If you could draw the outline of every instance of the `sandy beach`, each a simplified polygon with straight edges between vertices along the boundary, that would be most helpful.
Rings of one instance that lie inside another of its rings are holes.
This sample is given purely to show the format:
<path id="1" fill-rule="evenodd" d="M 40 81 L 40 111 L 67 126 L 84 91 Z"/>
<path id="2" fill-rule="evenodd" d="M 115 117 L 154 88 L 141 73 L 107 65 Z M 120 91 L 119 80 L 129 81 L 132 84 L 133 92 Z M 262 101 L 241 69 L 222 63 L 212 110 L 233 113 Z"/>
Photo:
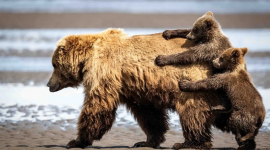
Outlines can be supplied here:
<path id="1" fill-rule="evenodd" d="M 61 127 L 67 122 L 70 123 L 75 123 L 77 120 L 61 120 L 56 122 L 44 121 L 28 122 L 30 121 L 21 121 L 17 123 L 6 122 L 4 123 L 0 122 L 0 135 L 0 149 L 15 150 L 19 149 L 22 150 L 32 150 L 58 149 L 66 149 L 65 145 L 71 140 L 76 137 L 76 129 L 71 126 L 66 127 L 64 131 Z M 93 146 L 85 149 L 118 149 L 125 150 L 130 148 L 134 149 L 140 149 L 149 150 L 153 148 L 132 148 L 132 147 L 134 143 L 145 140 L 146 136 L 138 126 L 132 127 L 120 127 L 114 127 L 106 134 L 104 136 L 101 141 L 94 142 Z M 223 133 L 214 129 L 213 140 L 213 149 L 228 150 L 237 148 L 237 144 L 232 134 Z M 166 142 L 161 145 L 161 149 L 171 149 L 172 145 L 176 142 L 183 142 L 184 140 L 181 132 L 172 129 L 167 132 L 166 137 Z M 268 141 L 270 137 L 270 132 L 260 132 L 256 138 L 257 145 L 257 149 L 266 149 L 270 147 Z"/>

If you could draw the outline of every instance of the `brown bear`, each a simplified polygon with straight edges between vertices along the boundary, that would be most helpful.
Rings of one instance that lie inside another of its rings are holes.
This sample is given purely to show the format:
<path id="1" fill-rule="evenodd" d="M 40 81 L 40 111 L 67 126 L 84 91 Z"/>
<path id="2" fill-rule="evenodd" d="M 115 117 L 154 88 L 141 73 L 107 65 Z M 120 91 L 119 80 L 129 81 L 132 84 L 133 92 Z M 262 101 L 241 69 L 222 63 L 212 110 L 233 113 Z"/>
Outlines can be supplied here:
<path id="1" fill-rule="evenodd" d="M 187 29 L 169 30 L 164 31 L 163 36 L 164 38 L 169 39 L 179 37 L 186 38 L 195 42 L 196 43 L 194 46 L 188 47 L 188 51 L 170 55 L 159 55 L 155 60 L 156 65 L 160 66 L 171 65 L 179 65 L 177 64 L 185 65 L 194 63 L 207 62 L 211 64 L 212 60 L 216 58 L 225 50 L 232 47 L 230 42 L 228 38 L 224 35 L 219 24 L 215 19 L 212 12 L 208 12 L 198 19 L 196 21 L 193 26 L 191 30 Z M 183 47 L 186 45 L 178 45 Z"/>
<path id="2" fill-rule="evenodd" d="M 228 97 L 232 106 L 230 113 L 230 116 L 226 123 L 228 132 L 229 130 L 234 134 L 240 149 L 247 150 L 253 150 L 256 148 L 256 144 L 254 140 L 255 137 L 258 133 L 259 128 L 261 127 L 265 117 L 265 109 L 263 104 L 262 99 L 259 93 L 254 86 L 245 68 L 245 64 L 244 57 L 248 50 L 247 48 L 229 48 L 222 53 L 217 59 L 213 60 L 213 66 L 224 71 L 223 73 L 217 74 L 209 78 L 195 82 L 191 82 L 186 80 L 179 82 L 179 86 L 180 90 L 185 91 L 193 92 L 197 91 L 201 91 L 223 89 L 225 93 Z"/>
<path id="3" fill-rule="evenodd" d="M 212 146 L 211 141 L 211 127 L 216 114 L 210 111 L 210 106 L 219 105 L 220 101 L 217 95 L 212 92 L 199 92 L 193 93 L 181 92 L 178 87 L 178 81 L 185 79 L 196 81 L 209 77 L 212 73 L 212 68 L 206 63 L 194 64 L 187 66 L 168 66 L 161 68 L 154 64 L 154 60 L 158 54 L 163 53 L 168 55 L 188 50 L 180 47 L 184 44 L 192 46 L 196 44 L 195 42 L 181 38 L 173 39 L 168 41 L 163 38 L 161 33 L 146 35 L 139 35 L 128 37 L 122 30 L 114 29 L 109 29 L 103 32 L 95 34 L 73 35 L 68 36 L 62 39 L 58 42 L 52 58 L 52 63 L 54 70 L 51 78 L 47 85 L 52 93 L 67 87 L 76 87 L 82 83 L 84 89 L 85 97 L 82 109 L 78 121 L 78 135 L 76 139 L 69 142 L 67 148 L 79 147 L 83 148 L 93 144 L 93 140 L 100 140 L 104 134 L 110 130 L 115 119 L 117 107 L 123 103 L 132 113 L 147 137 L 146 141 L 137 143 L 133 146 L 138 147 L 158 147 L 161 143 L 165 141 L 165 133 L 169 128 L 167 110 L 175 111 L 179 114 L 186 145 L 193 148 L 209 148 Z"/>

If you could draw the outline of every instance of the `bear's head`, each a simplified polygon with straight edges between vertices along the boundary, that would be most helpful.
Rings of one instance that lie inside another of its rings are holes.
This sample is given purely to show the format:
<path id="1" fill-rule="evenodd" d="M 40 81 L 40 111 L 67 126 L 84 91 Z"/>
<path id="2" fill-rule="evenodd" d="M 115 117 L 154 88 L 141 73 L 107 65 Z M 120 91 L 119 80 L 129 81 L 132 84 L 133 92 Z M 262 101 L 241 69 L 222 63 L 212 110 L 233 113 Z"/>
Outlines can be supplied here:
<path id="1" fill-rule="evenodd" d="M 219 24 L 215 19 L 212 12 L 208 12 L 201 17 L 197 19 L 195 23 L 194 23 L 190 33 L 187 35 L 187 39 L 192 40 L 199 43 L 204 43 L 211 40 L 215 35 L 217 32 L 221 32 L 221 28 Z"/>
<path id="2" fill-rule="evenodd" d="M 67 87 L 76 87 L 80 85 L 83 81 L 84 76 L 86 72 L 90 72 L 92 65 L 94 55 L 97 54 L 98 49 L 103 49 L 96 43 L 103 43 L 100 41 L 105 41 L 109 39 L 113 39 L 120 38 L 125 35 L 122 29 L 110 29 L 110 28 L 100 33 L 94 34 L 71 35 L 61 39 L 57 42 L 57 46 L 54 52 L 52 59 L 52 64 L 54 69 L 51 77 L 47 85 L 51 92 L 55 92 Z"/>
<path id="3" fill-rule="evenodd" d="M 76 87 L 82 82 L 83 78 L 83 69 L 87 53 L 86 50 L 92 49 L 91 48 L 91 44 L 87 44 L 87 42 L 84 42 L 83 36 L 72 35 L 66 37 L 62 39 L 57 42 L 57 46 L 54 52 L 52 59 L 52 64 L 54 69 L 51 77 L 47 85 L 49 88 L 50 92 L 55 92 L 67 87 Z"/>
<path id="4" fill-rule="evenodd" d="M 217 59 L 213 60 L 213 66 L 218 69 L 226 70 L 230 70 L 233 71 L 235 69 L 239 66 L 241 66 L 245 67 L 244 55 L 248 52 L 248 50 L 245 46 L 245 48 L 230 48 L 224 51 Z"/>

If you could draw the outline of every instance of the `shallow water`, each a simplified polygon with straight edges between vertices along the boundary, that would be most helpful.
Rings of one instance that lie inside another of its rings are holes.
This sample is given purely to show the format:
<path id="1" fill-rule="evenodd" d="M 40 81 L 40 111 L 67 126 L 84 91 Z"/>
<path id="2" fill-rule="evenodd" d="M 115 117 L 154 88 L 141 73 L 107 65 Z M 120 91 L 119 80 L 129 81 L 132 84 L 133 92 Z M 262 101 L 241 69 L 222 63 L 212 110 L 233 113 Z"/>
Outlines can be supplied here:
<path id="1" fill-rule="evenodd" d="M 56 46 L 56 42 L 60 39 L 68 35 L 77 34 L 89 34 L 101 32 L 106 29 L 92 28 L 90 29 L 22 29 L 0 29 L 0 51 L 16 50 L 20 51 L 25 50 L 38 51 L 36 50 L 50 51 L 54 50 Z M 270 29 L 223 29 L 224 34 L 229 38 L 232 43 L 234 47 L 248 47 L 251 52 L 266 52 L 264 51 L 270 52 Z M 135 35 L 146 34 L 160 33 L 167 29 L 159 28 L 125 28 L 124 31 L 129 36 Z"/>
<path id="2" fill-rule="evenodd" d="M 11 121 L 16 122 L 26 120 L 34 122 L 40 120 L 50 120 L 54 122 L 61 120 L 68 120 L 77 119 L 79 115 L 83 101 L 84 97 L 83 90 L 81 87 L 77 89 L 70 88 L 64 89 L 58 92 L 54 93 L 50 93 L 48 88 L 44 86 L 27 86 L 10 84 L 0 85 L 0 90 L 2 93 L 0 96 L 0 122 Z M 126 109 L 124 106 L 120 106 L 117 111 L 117 115 L 116 120 L 114 124 L 116 126 L 137 126 L 137 123 L 132 116 Z M 260 94 L 262 95 L 264 104 L 266 109 L 268 110 L 263 126 L 260 130 L 269 131 L 270 129 L 270 104 L 269 97 L 270 89 L 259 89 Z M 170 121 L 169 119 L 170 126 L 176 128 L 180 130 L 181 128 L 179 120 L 179 116 L 174 112 L 169 112 Z M 75 122 L 71 125 L 76 126 Z"/>

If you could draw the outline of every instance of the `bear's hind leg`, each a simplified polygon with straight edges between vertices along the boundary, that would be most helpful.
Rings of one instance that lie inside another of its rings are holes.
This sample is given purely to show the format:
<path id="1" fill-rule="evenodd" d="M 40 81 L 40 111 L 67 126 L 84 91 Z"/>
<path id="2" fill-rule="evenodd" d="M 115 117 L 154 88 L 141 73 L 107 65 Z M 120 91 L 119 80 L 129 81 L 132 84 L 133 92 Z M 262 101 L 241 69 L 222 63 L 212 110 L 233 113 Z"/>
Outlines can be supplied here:
<path id="1" fill-rule="evenodd" d="M 214 117 L 209 112 L 197 109 L 200 107 L 190 107 L 179 105 L 177 105 L 176 109 L 180 116 L 180 122 L 182 127 L 183 133 L 184 139 L 185 137 L 185 142 L 183 143 L 175 143 L 173 146 L 174 149 L 190 148 L 201 149 L 209 149 L 212 147 L 212 143 L 211 139 L 212 137 L 211 130 L 211 126 L 213 123 L 213 118 L 212 120 L 210 119 Z M 202 101 L 196 101 L 196 104 L 200 103 Z M 201 108 L 203 107 L 202 105 Z"/>
<path id="2" fill-rule="evenodd" d="M 67 148 L 84 148 L 88 146 L 92 145 L 93 140 L 100 140 L 105 133 L 109 130 L 110 130 L 115 119 L 116 113 L 116 108 L 106 110 L 103 105 L 102 105 L 98 103 L 92 104 L 84 103 L 78 122 L 78 126 L 77 128 L 78 132 L 78 136 L 76 140 L 72 140 L 67 144 Z"/>
<path id="3" fill-rule="evenodd" d="M 249 150 L 254 150 L 256 147 L 255 137 L 258 133 L 258 128 L 256 126 L 252 126 L 251 129 L 247 130 L 249 131 L 246 135 L 245 131 L 244 134 L 245 132 L 244 136 L 241 136 L 240 133 L 236 134 L 237 139 L 236 137 L 236 139 L 239 146 L 239 148 L 237 149 L 242 150 L 240 149 Z"/>
<path id="4" fill-rule="evenodd" d="M 153 105 L 149 106 L 139 105 L 137 103 L 133 103 L 131 104 L 127 104 L 127 108 L 131 111 L 135 118 L 138 122 L 139 125 L 147 136 L 147 140 L 142 142 L 135 143 L 133 147 L 150 147 L 157 148 L 161 145 L 159 144 L 162 143 L 166 140 L 164 135 L 167 131 L 169 128 L 168 121 L 167 123 L 168 118 L 167 111 L 164 109 L 155 108 Z"/>

